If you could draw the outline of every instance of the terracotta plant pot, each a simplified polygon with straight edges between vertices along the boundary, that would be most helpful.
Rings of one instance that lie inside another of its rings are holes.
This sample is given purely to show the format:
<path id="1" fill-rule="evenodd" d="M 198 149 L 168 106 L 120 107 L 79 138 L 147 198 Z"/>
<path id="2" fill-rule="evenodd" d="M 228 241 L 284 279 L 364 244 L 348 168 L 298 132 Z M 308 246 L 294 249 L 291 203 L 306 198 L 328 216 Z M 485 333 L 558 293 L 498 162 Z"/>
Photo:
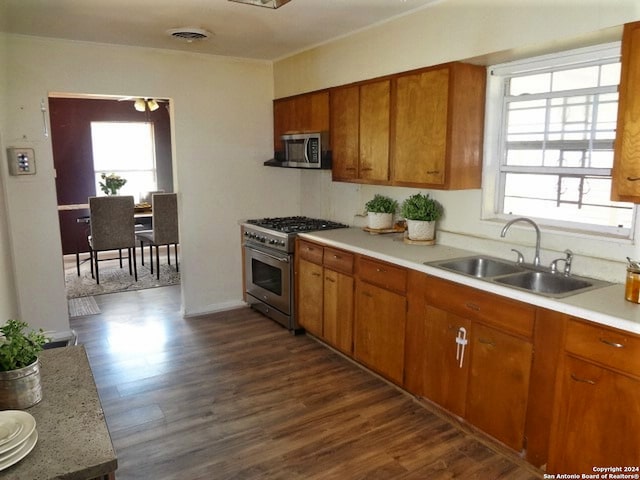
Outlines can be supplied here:
<path id="1" fill-rule="evenodd" d="M 407 226 L 408 238 L 411 240 L 417 240 L 422 241 L 433 240 L 435 237 L 435 221 L 423 221 L 406 219 Z"/>
<path id="2" fill-rule="evenodd" d="M 389 229 L 393 227 L 393 213 L 368 212 L 367 216 L 368 222 L 368 227 L 371 229 L 381 230 L 384 229 Z"/>

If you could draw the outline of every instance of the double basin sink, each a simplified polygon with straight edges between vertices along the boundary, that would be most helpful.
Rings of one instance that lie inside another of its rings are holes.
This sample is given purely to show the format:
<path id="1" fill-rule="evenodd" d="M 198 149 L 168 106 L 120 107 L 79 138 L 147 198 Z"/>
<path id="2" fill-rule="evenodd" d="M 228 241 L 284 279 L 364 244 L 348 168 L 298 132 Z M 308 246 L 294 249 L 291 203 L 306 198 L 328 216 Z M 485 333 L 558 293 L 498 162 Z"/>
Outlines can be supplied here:
<path id="1" fill-rule="evenodd" d="M 483 255 L 476 255 L 463 258 L 424 263 L 428 265 L 509 287 L 552 298 L 561 298 L 610 285 L 611 283 L 584 277 L 570 275 L 566 276 L 561 273 L 515 263 Z"/>

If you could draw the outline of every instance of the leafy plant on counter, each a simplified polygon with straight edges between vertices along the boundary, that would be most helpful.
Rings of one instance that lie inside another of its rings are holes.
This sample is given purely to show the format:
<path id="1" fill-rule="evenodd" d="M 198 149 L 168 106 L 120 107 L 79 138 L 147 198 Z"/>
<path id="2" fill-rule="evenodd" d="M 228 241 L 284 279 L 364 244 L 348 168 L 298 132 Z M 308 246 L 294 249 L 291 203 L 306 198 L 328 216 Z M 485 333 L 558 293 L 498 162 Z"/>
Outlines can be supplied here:
<path id="1" fill-rule="evenodd" d="M 119 190 L 126 184 L 127 180 L 120 177 L 120 176 L 113 173 L 108 175 L 102 172 L 101 177 L 104 181 L 99 182 L 99 185 L 102 191 L 107 195 L 117 195 Z"/>
<path id="2" fill-rule="evenodd" d="M 368 201 L 365 206 L 367 212 L 380 213 L 395 213 L 398 208 L 398 202 L 390 197 L 379 194 L 375 194 L 373 199 Z"/>
<path id="3" fill-rule="evenodd" d="M 409 220 L 432 221 L 438 220 L 443 215 L 443 208 L 441 204 L 435 200 L 429 197 L 429 194 L 425 194 L 417 193 L 404 200 L 401 207 L 401 214 L 404 218 Z"/>
<path id="4" fill-rule="evenodd" d="M 0 327 L 0 371 L 9 371 L 14 370 L 28 366 L 36 360 L 38 353 L 42 350 L 44 345 L 48 340 L 45 336 L 43 330 L 25 332 L 28 326 L 26 322 L 15 320 L 8 320 L 4 326 Z"/>

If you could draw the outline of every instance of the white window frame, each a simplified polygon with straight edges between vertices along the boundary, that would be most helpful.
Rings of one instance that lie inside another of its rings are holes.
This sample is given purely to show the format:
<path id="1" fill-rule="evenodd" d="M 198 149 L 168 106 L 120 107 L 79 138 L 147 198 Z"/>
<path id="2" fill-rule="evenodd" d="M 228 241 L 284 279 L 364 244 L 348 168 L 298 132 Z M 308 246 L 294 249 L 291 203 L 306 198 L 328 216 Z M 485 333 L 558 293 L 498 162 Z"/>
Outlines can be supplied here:
<path id="1" fill-rule="evenodd" d="M 590 63 L 599 64 L 603 58 L 620 58 L 620 41 L 601 45 L 535 57 L 491 66 L 487 68 L 487 86 L 484 152 L 483 191 L 482 219 L 487 220 L 491 219 L 507 221 L 518 216 L 500 213 L 504 193 L 501 178 L 501 162 L 505 152 L 505 139 L 503 133 L 505 83 L 504 76 L 527 72 L 541 73 L 570 65 L 586 66 Z M 622 239 L 632 239 L 638 217 L 638 210 L 634 204 L 631 227 L 627 228 L 613 227 L 591 224 L 572 222 L 568 226 L 567 222 L 541 217 L 531 217 L 542 226 L 557 230 L 569 231 L 589 235 L 606 236 Z"/>

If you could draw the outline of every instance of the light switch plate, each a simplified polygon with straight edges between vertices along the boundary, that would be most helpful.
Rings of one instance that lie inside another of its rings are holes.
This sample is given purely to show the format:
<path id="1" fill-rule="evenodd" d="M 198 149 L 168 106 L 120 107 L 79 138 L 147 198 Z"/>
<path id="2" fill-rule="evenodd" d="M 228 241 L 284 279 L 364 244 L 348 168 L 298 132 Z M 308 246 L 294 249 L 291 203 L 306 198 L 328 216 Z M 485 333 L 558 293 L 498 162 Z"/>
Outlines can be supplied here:
<path id="1" fill-rule="evenodd" d="M 19 148 L 11 147 L 7 149 L 7 153 L 9 165 L 9 173 L 12 175 L 32 175 L 36 173 L 36 166 L 34 149 L 30 148 Z"/>

